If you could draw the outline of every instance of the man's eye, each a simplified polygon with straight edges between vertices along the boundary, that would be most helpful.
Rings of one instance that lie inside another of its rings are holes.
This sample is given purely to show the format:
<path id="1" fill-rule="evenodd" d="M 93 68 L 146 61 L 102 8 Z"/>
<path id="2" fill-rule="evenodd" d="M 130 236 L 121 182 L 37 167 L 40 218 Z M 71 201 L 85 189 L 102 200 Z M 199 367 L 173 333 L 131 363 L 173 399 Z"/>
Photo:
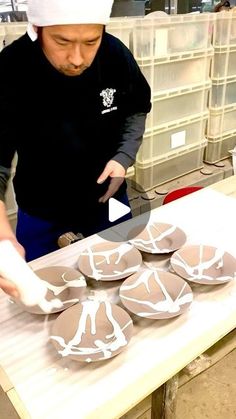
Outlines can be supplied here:
<path id="1" fill-rule="evenodd" d="M 98 42 L 96 41 L 88 41 L 84 44 L 89 45 L 94 45 Z"/>
<path id="2" fill-rule="evenodd" d="M 59 45 L 64 46 L 68 44 L 68 42 L 66 41 L 59 40 L 61 41 L 57 40 L 56 39 L 56 43 Z"/>

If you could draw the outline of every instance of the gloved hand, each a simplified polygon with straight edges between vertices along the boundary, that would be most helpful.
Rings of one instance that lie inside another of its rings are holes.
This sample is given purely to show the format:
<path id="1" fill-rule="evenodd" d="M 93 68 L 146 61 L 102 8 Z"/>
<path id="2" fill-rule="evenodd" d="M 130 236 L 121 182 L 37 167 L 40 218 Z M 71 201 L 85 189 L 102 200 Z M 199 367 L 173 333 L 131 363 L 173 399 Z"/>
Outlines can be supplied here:
<path id="1" fill-rule="evenodd" d="M 0 276 L 0 288 L 6 293 L 15 298 L 18 298 L 20 294 L 16 286 L 10 281 Z M 17 240 L 16 238 L 10 238 L 6 237 L 4 240 L 6 239 L 12 242 L 12 243 L 16 249 L 22 257 L 23 259 L 25 256 L 25 251 L 24 249 Z M 3 237 L 1 237 L 2 241 L 3 239 Z"/>

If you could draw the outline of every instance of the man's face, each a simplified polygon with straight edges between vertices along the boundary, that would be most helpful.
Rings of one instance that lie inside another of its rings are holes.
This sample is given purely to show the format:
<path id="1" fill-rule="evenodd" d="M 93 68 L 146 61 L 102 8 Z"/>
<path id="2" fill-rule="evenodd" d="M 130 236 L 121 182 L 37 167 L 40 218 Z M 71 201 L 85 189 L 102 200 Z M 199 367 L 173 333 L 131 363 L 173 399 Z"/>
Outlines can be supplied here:
<path id="1" fill-rule="evenodd" d="M 43 27 L 40 33 L 40 39 L 43 51 L 49 62 L 60 72 L 68 76 L 78 76 L 92 64 L 101 42 L 104 26 L 99 24 L 79 24 L 75 25 L 59 25 Z"/>

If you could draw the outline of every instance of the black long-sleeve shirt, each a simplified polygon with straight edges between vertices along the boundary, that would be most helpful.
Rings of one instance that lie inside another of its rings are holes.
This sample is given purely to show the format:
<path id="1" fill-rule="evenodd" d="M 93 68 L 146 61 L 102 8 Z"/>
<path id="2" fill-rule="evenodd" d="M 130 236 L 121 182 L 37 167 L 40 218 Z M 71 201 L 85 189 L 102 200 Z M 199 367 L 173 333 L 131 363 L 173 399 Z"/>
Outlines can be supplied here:
<path id="1" fill-rule="evenodd" d="M 0 52 L 0 199 L 3 199 L 13 156 L 17 151 L 18 159 L 15 176 L 13 182 L 18 206 L 30 214 L 50 219 L 71 213 L 71 206 L 77 215 L 81 208 L 77 196 L 87 195 L 86 205 L 93 205 L 106 189 L 107 185 L 97 185 L 96 180 L 110 159 L 118 160 L 126 169 L 133 163 L 143 135 L 146 115 L 150 110 L 150 88 L 129 50 L 116 38 L 109 34 L 104 33 L 101 45 L 91 66 L 82 75 L 75 77 L 68 77 L 58 72 L 47 60 L 38 41 L 32 42 L 27 34 Z"/>

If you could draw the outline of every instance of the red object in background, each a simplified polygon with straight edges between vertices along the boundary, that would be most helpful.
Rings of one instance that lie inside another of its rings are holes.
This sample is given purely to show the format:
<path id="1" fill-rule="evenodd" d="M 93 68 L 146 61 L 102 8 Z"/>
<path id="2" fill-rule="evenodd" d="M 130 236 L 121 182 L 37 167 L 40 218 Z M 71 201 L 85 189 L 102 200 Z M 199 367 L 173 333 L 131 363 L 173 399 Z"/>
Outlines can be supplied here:
<path id="1" fill-rule="evenodd" d="M 185 187 L 178 189 L 172 191 L 168 193 L 165 197 L 163 201 L 163 205 L 175 200 L 179 198 L 189 194 L 197 191 L 203 188 L 204 187 L 198 186 L 188 186 L 190 187 Z"/>

